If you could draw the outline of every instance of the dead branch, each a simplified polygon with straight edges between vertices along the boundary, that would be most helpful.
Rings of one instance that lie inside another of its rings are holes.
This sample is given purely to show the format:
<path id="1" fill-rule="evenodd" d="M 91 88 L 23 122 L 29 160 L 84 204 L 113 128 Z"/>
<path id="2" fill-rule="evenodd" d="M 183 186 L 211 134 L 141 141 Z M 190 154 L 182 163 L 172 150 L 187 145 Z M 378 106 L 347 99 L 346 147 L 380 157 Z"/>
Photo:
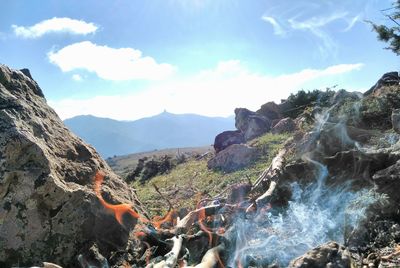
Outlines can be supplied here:
<path id="1" fill-rule="evenodd" d="M 207 151 L 207 152 L 203 154 L 196 158 L 196 160 L 200 160 L 204 158 L 211 153 L 211 151 Z"/>
<path id="2" fill-rule="evenodd" d="M 177 223 L 175 227 L 177 229 L 183 229 L 185 230 L 189 228 L 194 222 L 199 213 L 204 210 L 206 216 L 215 214 L 218 210 L 222 208 L 223 206 L 222 204 L 218 204 L 216 205 L 212 205 L 204 207 L 199 208 L 195 210 L 191 211 L 183 218 L 182 219 L 178 218 Z"/>
<path id="3" fill-rule="evenodd" d="M 284 156 L 287 152 L 287 148 L 284 148 L 279 151 L 272 161 L 270 166 L 266 169 L 263 172 L 258 178 L 254 184 L 251 191 L 252 193 L 258 190 L 261 190 L 258 188 L 262 188 L 267 182 L 277 178 L 281 171 L 285 161 Z"/>
<path id="4" fill-rule="evenodd" d="M 170 201 L 161 193 L 159 189 L 155 183 L 152 184 L 157 193 L 161 196 L 161 198 L 165 200 L 168 203 L 169 207 L 168 211 L 170 211 L 174 208 L 173 207 Z"/>
<path id="5" fill-rule="evenodd" d="M 253 210 L 254 206 L 256 206 L 256 208 L 260 207 L 265 204 L 268 203 L 269 199 L 272 195 L 276 187 L 277 183 L 276 181 L 271 181 L 268 190 L 262 195 L 255 200 L 255 203 L 251 204 L 246 210 L 246 214 L 247 213 Z"/>
<path id="6" fill-rule="evenodd" d="M 269 186 L 267 190 L 260 196 L 256 199 L 254 203 L 249 206 L 246 210 L 247 213 L 260 206 L 267 203 L 272 195 L 276 187 L 279 176 L 280 175 L 285 162 L 285 158 L 284 157 L 287 152 L 287 148 L 283 148 L 277 154 L 272 161 L 270 166 L 266 169 L 264 171 L 259 177 L 254 184 L 251 190 L 251 194 L 252 193 L 262 190 L 269 181 Z"/>

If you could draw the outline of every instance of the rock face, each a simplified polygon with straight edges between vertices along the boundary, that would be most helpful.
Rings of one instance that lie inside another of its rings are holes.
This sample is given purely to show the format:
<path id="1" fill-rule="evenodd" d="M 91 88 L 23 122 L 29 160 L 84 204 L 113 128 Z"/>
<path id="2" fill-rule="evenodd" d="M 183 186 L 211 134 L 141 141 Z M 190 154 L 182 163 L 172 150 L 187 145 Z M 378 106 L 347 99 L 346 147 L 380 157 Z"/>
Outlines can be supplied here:
<path id="1" fill-rule="evenodd" d="M 293 119 L 292 119 L 288 117 L 281 120 L 271 129 L 271 133 L 276 134 L 280 134 L 285 133 L 292 132 L 296 129 L 296 125 Z"/>
<path id="2" fill-rule="evenodd" d="M 271 120 L 264 116 L 244 108 L 235 108 L 235 125 L 237 129 L 241 131 L 244 135 L 244 139 L 247 141 L 259 136 L 265 133 L 270 130 L 271 126 Z"/>
<path id="3" fill-rule="evenodd" d="M 7 267 L 14 265 L 37 265 L 46 260 L 60 264 L 66 267 L 77 267 L 77 255 L 95 243 L 102 254 L 125 247 L 129 233 L 126 227 L 121 226 L 102 206 L 93 192 L 93 178 L 96 172 L 100 170 L 107 176 L 103 186 L 103 197 L 113 203 L 126 203 L 135 204 L 136 209 L 140 207 L 135 194 L 118 176 L 114 174 L 93 148 L 84 143 L 67 129 L 57 115 L 47 104 L 40 87 L 31 78 L 28 70 L 20 71 L 10 69 L 0 64 L 0 249 L 0 266 Z M 136 221 L 131 219 L 131 226 Z"/>
<path id="4" fill-rule="evenodd" d="M 243 133 L 239 131 L 224 131 L 216 136 L 215 138 L 214 145 L 215 152 L 217 153 L 223 150 L 229 146 L 233 144 L 240 144 L 245 142 Z"/>
<path id="5" fill-rule="evenodd" d="M 228 172 L 234 171 L 250 164 L 258 155 L 257 149 L 248 146 L 243 144 L 234 144 L 221 151 L 213 158 L 208 161 L 208 168 L 213 169 L 217 169 L 222 170 Z"/>
<path id="6" fill-rule="evenodd" d="M 335 242 L 329 242 L 311 250 L 302 256 L 298 257 L 289 264 L 288 268 L 307 268 L 311 267 L 320 268 L 346 268 L 351 267 L 351 259 L 350 254 L 344 247 L 340 245 Z"/>

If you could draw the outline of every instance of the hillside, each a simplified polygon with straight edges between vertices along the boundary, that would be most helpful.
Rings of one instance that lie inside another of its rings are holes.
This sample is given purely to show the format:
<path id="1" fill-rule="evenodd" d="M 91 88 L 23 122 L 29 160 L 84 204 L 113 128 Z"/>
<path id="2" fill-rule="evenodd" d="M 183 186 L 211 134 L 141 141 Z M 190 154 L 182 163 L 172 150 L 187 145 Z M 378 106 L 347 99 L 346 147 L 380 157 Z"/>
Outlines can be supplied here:
<path id="1" fill-rule="evenodd" d="M 176 157 L 183 154 L 191 156 L 194 155 L 200 155 L 204 154 L 213 150 L 212 146 L 204 146 L 202 147 L 191 147 L 177 148 L 173 148 L 143 152 L 125 155 L 120 156 L 110 157 L 106 159 L 107 164 L 112 168 L 114 172 L 121 176 L 126 176 L 128 172 L 132 170 L 136 166 L 138 161 L 143 158 L 161 157 L 166 155 Z"/>
<path id="2" fill-rule="evenodd" d="M 259 176 L 263 171 L 271 162 L 273 158 L 282 147 L 284 143 L 290 136 L 289 134 L 272 134 L 268 133 L 251 141 L 247 144 L 257 149 L 260 153 L 260 157 L 255 161 L 245 168 L 237 170 L 233 172 L 226 172 L 219 170 L 208 169 L 207 163 L 213 156 L 212 154 L 200 159 L 190 158 L 184 163 L 179 165 L 166 174 L 157 176 L 151 179 L 149 183 L 143 184 L 138 181 L 133 183 L 136 192 L 150 213 L 155 215 L 164 213 L 168 208 L 163 200 L 155 190 L 153 186 L 154 184 L 158 186 L 169 200 L 178 208 L 194 208 L 200 197 L 211 197 L 225 193 L 238 183 L 254 183 Z"/>
<path id="3" fill-rule="evenodd" d="M 101 118 L 89 115 L 84 115 L 65 120 L 64 123 L 76 134 L 89 144 L 93 145 L 96 149 L 104 158 L 116 155 L 124 155 L 134 153 L 170 148 L 193 147 L 211 145 L 213 142 L 215 135 L 226 129 L 234 129 L 234 117 L 229 117 L 225 118 L 221 117 L 209 117 L 192 114 L 175 114 L 164 112 L 158 115 L 133 121 L 121 121 L 105 118 Z"/>

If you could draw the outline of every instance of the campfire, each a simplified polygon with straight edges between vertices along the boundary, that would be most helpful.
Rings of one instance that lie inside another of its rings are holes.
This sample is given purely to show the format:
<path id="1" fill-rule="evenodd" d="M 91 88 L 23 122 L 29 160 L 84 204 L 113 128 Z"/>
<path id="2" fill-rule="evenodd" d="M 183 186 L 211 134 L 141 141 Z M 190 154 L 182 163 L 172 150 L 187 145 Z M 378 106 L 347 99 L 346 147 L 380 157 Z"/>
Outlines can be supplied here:
<path id="1" fill-rule="evenodd" d="M 327 186 L 326 181 L 328 175 L 326 167 L 317 161 L 308 159 L 309 164 L 313 169 L 314 175 L 313 182 L 305 187 L 296 182 L 291 183 L 291 196 L 286 208 L 273 206 L 270 201 L 277 184 L 280 170 L 284 162 L 282 150 L 274 159 L 270 167 L 262 174 L 254 185 L 240 184 L 233 188 L 229 198 L 218 197 L 201 199 L 193 210 L 182 216 L 155 185 L 156 190 L 169 208 L 165 215 L 151 218 L 141 215 L 135 210 L 135 204 L 109 204 L 101 195 L 101 186 L 105 176 L 99 171 L 94 178 L 94 190 L 100 202 L 108 212 L 113 214 L 118 222 L 133 233 L 133 237 L 138 245 L 139 258 L 135 260 L 137 267 L 260 267 L 273 264 L 287 266 L 291 260 L 318 245 L 332 240 L 344 243 L 347 236 L 351 234 L 363 217 L 366 208 L 377 200 L 375 196 L 366 190 L 351 192 L 347 186 Z M 124 217 L 131 217 L 137 224 L 133 226 L 125 226 Z M 126 261 L 126 266 L 131 267 Z"/>

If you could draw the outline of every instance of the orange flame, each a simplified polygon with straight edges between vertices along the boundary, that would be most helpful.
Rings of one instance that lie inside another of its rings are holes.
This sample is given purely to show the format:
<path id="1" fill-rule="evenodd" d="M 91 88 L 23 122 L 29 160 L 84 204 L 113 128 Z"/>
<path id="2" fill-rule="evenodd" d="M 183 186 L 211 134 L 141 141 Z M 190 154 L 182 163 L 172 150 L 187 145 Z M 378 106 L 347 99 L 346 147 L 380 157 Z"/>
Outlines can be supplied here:
<path id="1" fill-rule="evenodd" d="M 171 223 L 172 225 L 176 225 L 176 221 L 177 215 L 176 211 L 174 209 L 170 209 L 164 217 L 155 216 L 153 219 L 152 223 L 155 229 L 161 229 L 161 226 L 165 223 Z"/>
<path id="2" fill-rule="evenodd" d="M 109 211 L 113 213 L 114 213 L 116 219 L 121 225 L 123 224 L 122 220 L 122 216 L 127 213 L 131 215 L 133 217 L 137 219 L 139 219 L 143 222 L 148 222 L 148 220 L 144 218 L 135 211 L 133 210 L 131 205 L 129 204 L 119 204 L 115 205 L 109 203 L 104 200 L 101 194 L 101 184 L 103 183 L 104 179 L 104 174 L 101 172 L 97 172 L 95 176 L 95 181 L 94 190 L 102 205 Z"/>
<path id="3" fill-rule="evenodd" d="M 206 218 L 205 208 L 203 208 L 199 210 L 198 215 L 198 222 L 201 230 L 207 233 L 209 238 L 209 245 L 211 248 L 212 242 L 212 232 L 207 228 L 203 222 Z"/>

